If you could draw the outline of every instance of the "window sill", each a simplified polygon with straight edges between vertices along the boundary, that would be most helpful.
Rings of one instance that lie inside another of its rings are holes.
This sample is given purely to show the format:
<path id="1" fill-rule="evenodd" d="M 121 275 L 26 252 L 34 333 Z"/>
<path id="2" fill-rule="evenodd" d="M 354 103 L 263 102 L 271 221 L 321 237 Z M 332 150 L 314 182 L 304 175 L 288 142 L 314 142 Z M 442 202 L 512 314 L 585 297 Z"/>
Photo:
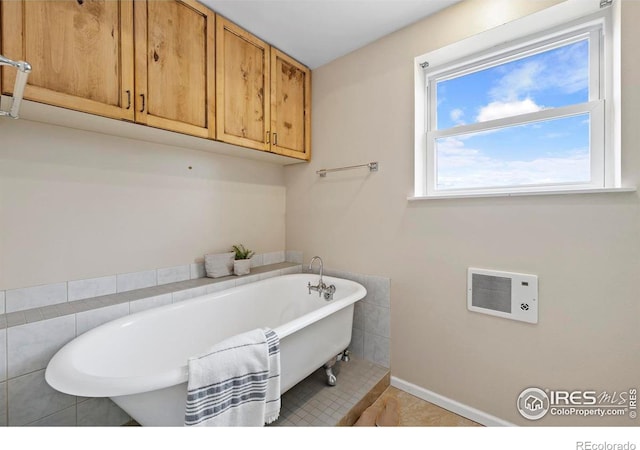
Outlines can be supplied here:
<path id="1" fill-rule="evenodd" d="M 591 189 L 560 190 L 527 192 L 495 193 L 466 193 L 425 196 L 412 196 L 408 197 L 408 201 L 437 200 L 450 199 L 473 198 L 509 197 L 531 196 L 554 195 L 581 194 L 621 193 L 632 193 L 637 191 L 637 187 L 627 187 L 623 188 L 613 188 Z"/>

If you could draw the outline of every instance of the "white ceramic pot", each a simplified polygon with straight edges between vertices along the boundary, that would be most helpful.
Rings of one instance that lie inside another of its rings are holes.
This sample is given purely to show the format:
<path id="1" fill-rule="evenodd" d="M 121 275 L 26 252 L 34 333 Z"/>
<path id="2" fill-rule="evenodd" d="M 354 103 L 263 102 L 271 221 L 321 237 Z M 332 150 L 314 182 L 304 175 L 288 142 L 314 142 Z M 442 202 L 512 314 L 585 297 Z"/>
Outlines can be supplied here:
<path id="1" fill-rule="evenodd" d="M 234 260 L 234 274 L 238 276 L 243 275 L 249 274 L 250 272 L 250 266 L 251 260 L 249 259 L 246 259 L 242 260 Z"/>

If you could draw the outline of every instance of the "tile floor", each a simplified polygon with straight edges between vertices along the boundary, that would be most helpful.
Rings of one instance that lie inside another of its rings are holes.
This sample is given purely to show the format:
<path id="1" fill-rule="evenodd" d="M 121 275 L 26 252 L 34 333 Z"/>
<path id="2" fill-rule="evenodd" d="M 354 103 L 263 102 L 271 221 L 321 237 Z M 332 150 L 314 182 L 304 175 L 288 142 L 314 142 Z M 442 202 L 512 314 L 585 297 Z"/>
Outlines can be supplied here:
<path id="1" fill-rule="evenodd" d="M 365 408 L 371 404 L 384 390 L 389 384 L 389 369 L 361 359 L 352 358 L 348 363 L 338 362 L 334 368 L 337 378 L 337 384 L 331 387 L 326 384 L 326 377 L 324 369 L 319 369 L 285 393 L 282 397 L 280 418 L 270 426 L 324 426 L 351 425 Z"/>
<path id="2" fill-rule="evenodd" d="M 307 378 L 283 395 L 280 418 L 272 426 L 352 426 L 363 411 L 371 405 L 375 406 L 384 404 L 389 397 L 395 398 L 398 402 L 399 426 L 447 427 L 452 426 L 481 426 L 474 422 L 389 385 L 389 371 L 385 368 L 364 360 L 352 358 L 348 363 L 338 363 L 336 371 L 338 381 L 335 387 L 327 387 L 324 369 L 319 369 Z"/>

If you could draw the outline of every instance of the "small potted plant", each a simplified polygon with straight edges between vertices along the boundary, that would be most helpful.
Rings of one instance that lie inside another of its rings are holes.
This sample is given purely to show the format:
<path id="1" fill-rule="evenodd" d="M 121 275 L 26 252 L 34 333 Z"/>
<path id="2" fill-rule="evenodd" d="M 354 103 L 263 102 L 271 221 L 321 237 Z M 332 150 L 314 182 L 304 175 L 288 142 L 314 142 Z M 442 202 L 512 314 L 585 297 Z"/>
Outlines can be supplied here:
<path id="1" fill-rule="evenodd" d="M 234 274 L 239 276 L 240 275 L 245 275 L 250 273 L 250 259 L 254 254 L 254 252 L 246 248 L 241 244 L 237 245 L 233 245 L 233 251 L 235 252 L 234 269 Z"/>

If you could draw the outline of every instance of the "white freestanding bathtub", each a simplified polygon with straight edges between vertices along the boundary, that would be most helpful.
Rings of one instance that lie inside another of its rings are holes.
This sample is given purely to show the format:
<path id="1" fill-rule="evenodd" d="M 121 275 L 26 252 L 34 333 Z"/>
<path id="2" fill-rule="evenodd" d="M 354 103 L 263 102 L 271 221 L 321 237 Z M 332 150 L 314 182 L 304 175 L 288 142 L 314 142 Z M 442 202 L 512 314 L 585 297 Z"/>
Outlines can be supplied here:
<path id="1" fill-rule="evenodd" d="M 279 335 L 281 348 L 281 393 L 285 392 L 346 348 L 351 340 L 354 303 L 366 295 L 366 289 L 356 282 L 332 277 L 323 277 L 324 283 L 336 285 L 335 299 L 327 301 L 315 292 L 308 293 L 307 283 L 317 284 L 319 275 L 295 274 L 271 278 L 185 301 L 133 314 L 102 325 L 76 338 L 61 349 L 48 363 L 45 380 L 54 388 L 66 394 L 89 397 L 109 397 L 139 423 L 146 426 L 182 426 L 184 422 L 189 357 L 199 355 L 222 339 L 257 328 L 270 327 Z"/>

